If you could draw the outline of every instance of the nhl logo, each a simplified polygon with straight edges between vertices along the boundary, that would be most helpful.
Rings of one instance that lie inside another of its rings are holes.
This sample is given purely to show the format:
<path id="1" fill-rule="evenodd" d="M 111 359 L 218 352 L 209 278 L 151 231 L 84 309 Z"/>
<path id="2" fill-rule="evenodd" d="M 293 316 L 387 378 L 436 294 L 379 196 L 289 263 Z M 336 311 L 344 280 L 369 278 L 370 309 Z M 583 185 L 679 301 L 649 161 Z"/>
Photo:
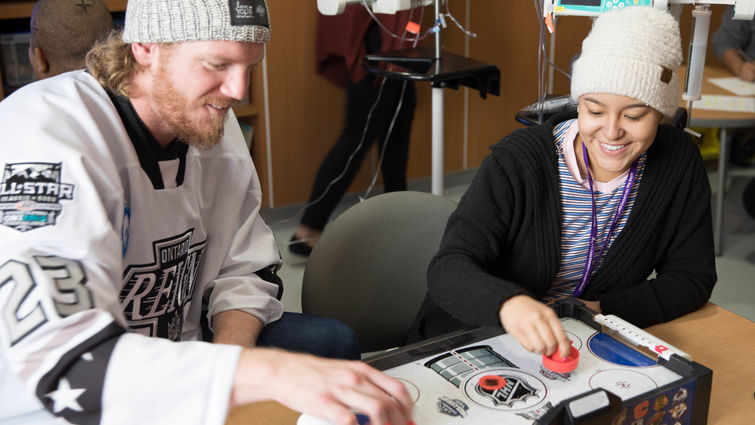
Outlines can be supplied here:
<path id="1" fill-rule="evenodd" d="M 477 373 L 467 377 L 463 389 L 466 394 L 472 401 L 485 407 L 503 410 L 522 411 L 533 408 L 546 398 L 548 390 L 544 383 L 536 377 L 520 370 L 507 368 L 495 368 L 493 369 L 484 369 Z"/>
<path id="2" fill-rule="evenodd" d="M 505 379 L 505 384 L 502 388 L 489 390 L 481 387 L 480 385 L 475 385 L 475 391 L 481 396 L 489 399 L 496 406 L 502 405 L 508 407 L 513 407 L 514 403 L 521 402 L 525 402 L 528 398 L 537 396 L 537 390 L 522 379 L 514 376 L 498 375 Z"/>

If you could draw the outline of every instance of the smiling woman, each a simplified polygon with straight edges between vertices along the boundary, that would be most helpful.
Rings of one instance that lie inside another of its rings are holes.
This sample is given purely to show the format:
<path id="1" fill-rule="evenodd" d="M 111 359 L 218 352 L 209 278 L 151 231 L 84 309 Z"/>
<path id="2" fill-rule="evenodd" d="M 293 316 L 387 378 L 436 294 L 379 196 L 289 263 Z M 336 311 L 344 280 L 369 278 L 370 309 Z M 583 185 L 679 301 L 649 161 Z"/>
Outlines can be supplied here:
<path id="1" fill-rule="evenodd" d="M 662 118 L 661 113 L 636 99 L 625 96 L 606 93 L 596 93 L 580 97 L 579 105 L 580 111 L 578 120 L 579 136 L 574 139 L 575 151 L 581 153 L 584 148 L 589 155 L 576 155 L 581 175 L 587 175 L 588 171 L 587 163 L 589 159 L 592 178 L 601 182 L 607 182 L 627 172 L 636 159 L 651 146 L 655 138 L 657 128 Z"/>
<path id="2" fill-rule="evenodd" d="M 597 18 L 573 67 L 571 96 L 579 101 L 578 116 L 568 113 L 555 116 L 543 124 L 514 132 L 492 147 L 492 153 L 484 160 L 473 182 L 450 218 L 441 245 L 427 272 L 429 294 L 417 317 L 412 340 L 430 337 L 457 329 L 478 326 L 502 326 L 530 351 L 550 355 L 558 350 L 563 358 L 568 354 L 570 343 L 554 311 L 545 304 L 558 298 L 577 297 L 598 313 L 615 314 L 640 327 L 667 321 L 697 309 L 708 300 L 716 280 L 710 206 L 710 189 L 698 148 L 682 130 L 660 123 L 677 111 L 679 84 L 675 72 L 682 60 L 678 23 L 668 12 L 636 6 L 604 13 Z"/>
<path id="3" fill-rule="evenodd" d="M 78 70 L 28 84 L 0 103 L 0 143 L 4 148 L 0 163 L 0 324 L 0 423 L 77 423 L 115 417 L 129 423 L 223 424 L 230 405 L 270 399 L 317 417 L 353 419 L 353 411 L 365 412 L 374 424 L 410 424 L 411 401 L 402 383 L 359 362 L 320 358 L 359 359 L 360 351 L 355 332 L 337 320 L 284 311 L 281 303 L 280 254 L 271 231 L 260 215 L 261 185 L 237 121 L 228 113 L 232 104 L 245 96 L 251 66 L 261 60 L 270 29 L 265 0 L 128 0 L 124 32 L 98 44 L 87 57 L 88 71 Z"/>

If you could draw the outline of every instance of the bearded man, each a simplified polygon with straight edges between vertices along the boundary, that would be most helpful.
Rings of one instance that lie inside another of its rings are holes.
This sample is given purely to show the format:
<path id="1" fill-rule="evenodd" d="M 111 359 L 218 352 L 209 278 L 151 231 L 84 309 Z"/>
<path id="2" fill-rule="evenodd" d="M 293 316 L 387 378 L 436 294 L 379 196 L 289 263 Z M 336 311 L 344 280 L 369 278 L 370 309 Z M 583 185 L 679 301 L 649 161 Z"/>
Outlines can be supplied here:
<path id="1" fill-rule="evenodd" d="M 73 71 L 25 86 L 0 103 L 3 154 L 0 163 L 0 305 L 0 423 L 148 423 L 223 424 L 230 405 L 271 398 L 296 409 L 343 424 L 355 423 L 354 409 L 369 415 L 373 424 L 407 424 L 411 402 L 402 384 L 358 361 L 333 360 L 289 351 L 301 351 L 328 357 L 359 358 L 359 347 L 352 331 L 338 321 L 282 312 L 280 279 L 275 274 L 282 262 L 273 235 L 260 216 L 261 186 L 231 106 L 245 96 L 252 67 L 262 59 L 270 29 L 265 0 L 129 0 L 124 31 L 97 44 L 87 56 L 87 71 Z"/>

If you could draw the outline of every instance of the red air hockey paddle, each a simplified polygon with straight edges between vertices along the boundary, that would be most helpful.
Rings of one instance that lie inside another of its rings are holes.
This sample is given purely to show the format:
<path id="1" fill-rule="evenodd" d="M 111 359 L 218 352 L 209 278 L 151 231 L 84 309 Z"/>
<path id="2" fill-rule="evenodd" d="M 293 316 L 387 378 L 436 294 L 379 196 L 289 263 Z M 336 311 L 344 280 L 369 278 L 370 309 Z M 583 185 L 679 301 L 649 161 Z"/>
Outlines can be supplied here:
<path id="1" fill-rule="evenodd" d="M 548 369 L 554 372 L 562 374 L 571 372 L 577 367 L 579 360 L 579 351 L 573 346 L 571 346 L 569 355 L 562 359 L 558 351 L 556 351 L 550 356 L 543 355 L 542 359 L 543 361 L 543 365 Z"/>

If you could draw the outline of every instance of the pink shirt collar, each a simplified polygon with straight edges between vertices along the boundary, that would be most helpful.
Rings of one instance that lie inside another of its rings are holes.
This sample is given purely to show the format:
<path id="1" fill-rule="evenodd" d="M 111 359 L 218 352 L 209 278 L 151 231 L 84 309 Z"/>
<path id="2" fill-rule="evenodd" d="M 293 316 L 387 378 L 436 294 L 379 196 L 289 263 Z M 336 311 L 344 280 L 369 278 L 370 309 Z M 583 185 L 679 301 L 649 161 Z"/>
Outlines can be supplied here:
<path id="1" fill-rule="evenodd" d="M 562 148 L 566 165 L 574 179 L 585 188 L 589 190 L 589 185 L 586 176 L 582 176 L 579 170 L 577 159 L 575 155 L 574 145 L 575 140 L 579 132 L 578 124 L 578 120 L 575 118 L 566 131 L 563 139 Z M 611 193 L 623 184 L 628 174 L 628 169 L 627 171 L 608 182 L 593 181 L 593 186 L 596 191 L 603 193 Z"/>

